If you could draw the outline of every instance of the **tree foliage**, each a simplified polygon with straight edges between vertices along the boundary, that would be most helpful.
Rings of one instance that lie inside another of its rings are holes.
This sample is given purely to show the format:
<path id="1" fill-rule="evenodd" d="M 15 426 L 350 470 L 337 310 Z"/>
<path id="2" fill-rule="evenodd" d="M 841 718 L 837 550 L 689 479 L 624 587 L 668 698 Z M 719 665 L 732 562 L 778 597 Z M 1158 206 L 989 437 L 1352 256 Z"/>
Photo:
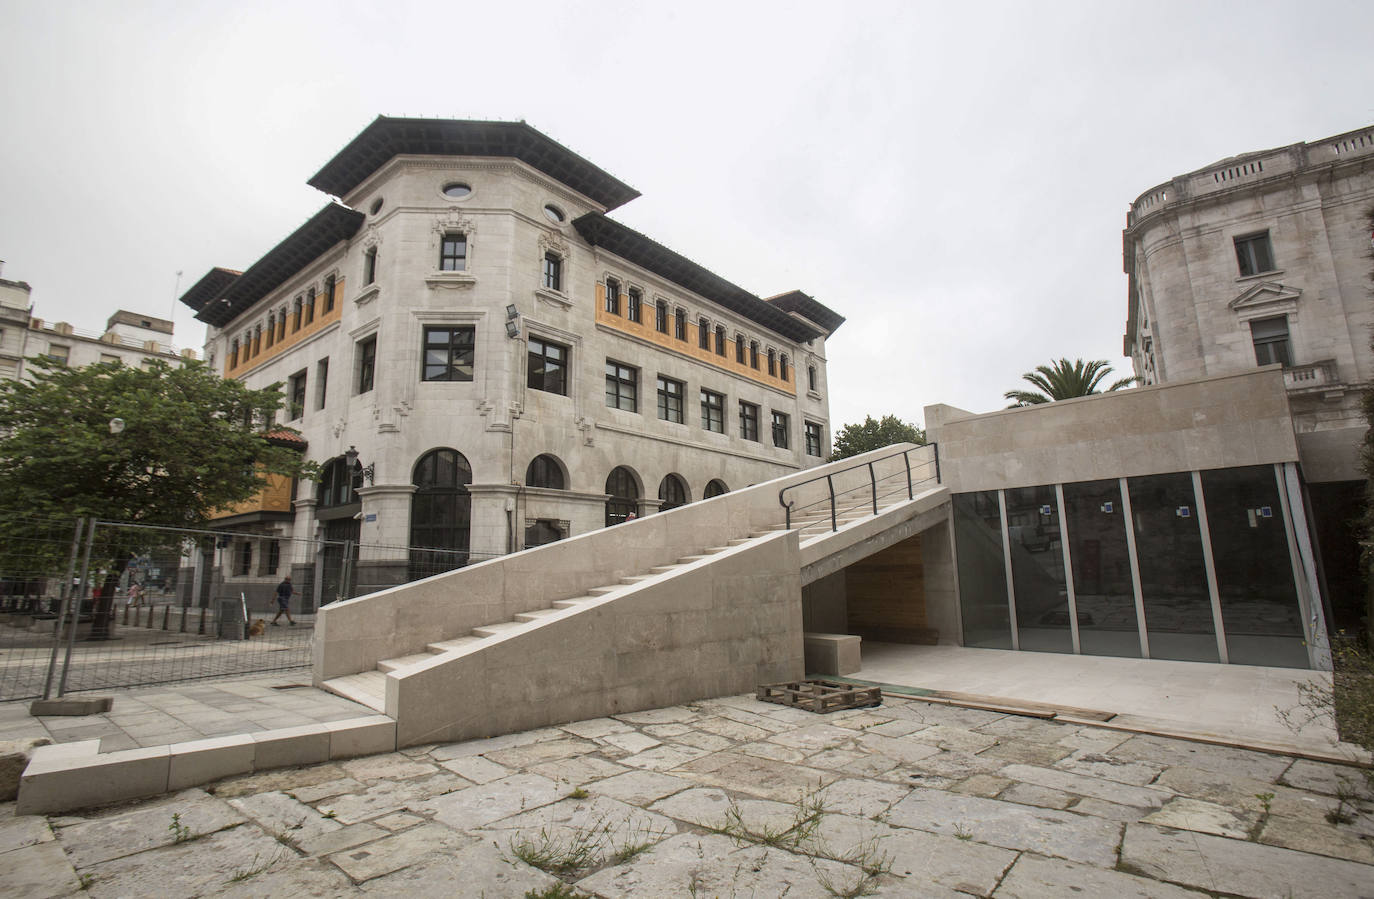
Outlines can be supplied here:
<path id="1" fill-rule="evenodd" d="M 1097 394 L 1100 383 L 1114 370 L 1106 360 L 1096 360 L 1085 362 L 1080 358 L 1071 362 L 1064 357 L 1049 364 L 1037 366 L 1035 370 L 1022 375 L 1023 379 L 1036 387 L 1037 391 L 1015 390 L 1005 392 L 1004 397 L 1013 401 L 1011 408 L 1032 405 Z M 1136 378 L 1133 376 L 1117 380 L 1106 388 L 1107 392 L 1115 391 L 1135 384 Z"/>
<path id="2" fill-rule="evenodd" d="M 898 443 L 910 443 L 924 445 L 927 441 L 924 429 L 905 422 L 892 415 L 886 415 L 878 422 L 868 415 L 862 424 L 849 424 L 842 427 L 834 436 L 830 461 L 843 459 Z"/>
<path id="3" fill-rule="evenodd" d="M 176 369 L 158 360 L 142 368 L 107 363 L 72 369 L 42 358 L 29 361 L 33 379 L 0 383 L 0 510 L 73 516 L 92 515 L 107 519 L 158 525 L 195 526 L 205 523 L 212 511 L 251 498 L 264 484 L 267 473 L 294 476 L 311 474 L 298 451 L 267 442 L 252 423 L 270 421 L 283 400 L 279 384 L 253 391 L 234 380 L 217 378 L 203 363 L 192 361 Z M 123 431 L 112 434 L 111 421 L 123 420 Z"/>

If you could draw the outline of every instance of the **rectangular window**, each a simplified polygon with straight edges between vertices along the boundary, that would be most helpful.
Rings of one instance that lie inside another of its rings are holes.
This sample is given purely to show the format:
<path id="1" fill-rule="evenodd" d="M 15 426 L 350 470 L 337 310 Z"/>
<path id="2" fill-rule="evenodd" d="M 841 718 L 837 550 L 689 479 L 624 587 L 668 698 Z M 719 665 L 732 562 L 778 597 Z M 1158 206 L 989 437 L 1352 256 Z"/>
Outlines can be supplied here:
<path id="1" fill-rule="evenodd" d="M 265 336 L 265 344 L 267 348 L 272 347 L 275 341 L 275 334 L 276 330 L 275 319 L 273 316 L 269 316 Z"/>
<path id="2" fill-rule="evenodd" d="M 303 297 L 298 295 L 294 301 L 294 307 L 292 327 L 293 333 L 299 330 L 302 324 L 303 316 Z"/>
<path id="3" fill-rule="evenodd" d="M 661 301 L 656 302 L 656 330 L 661 333 L 667 334 L 669 330 L 668 320 L 669 318 L 666 302 Z"/>
<path id="4" fill-rule="evenodd" d="M 260 354 L 261 350 L 261 342 L 262 338 L 260 325 L 255 329 L 253 341 L 253 355 L 256 356 Z"/>
<path id="5" fill-rule="evenodd" d="M 527 375 L 529 388 L 567 396 L 568 348 L 536 338 L 530 338 L 529 343 Z"/>
<path id="6" fill-rule="evenodd" d="M 702 425 L 703 430 L 724 433 L 723 421 L 725 396 L 708 390 L 702 389 L 700 394 Z"/>
<path id="7" fill-rule="evenodd" d="M 442 237 L 440 267 L 440 271 L 464 271 L 466 267 L 466 236 L 462 233 L 447 233 Z"/>
<path id="8" fill-rule="evenodd" d="M 605 311 L 609 314 L 620 315 L 620 286 L 618 280 L 607 278 L 605 282 Z"/>
<path id="9" fill-rule="evenodd" d="M 784 412 L 772 411 L 772 437 L 774 446 L 780 448 L 788 448 L 790 444 L 790 437 L 789 416 Z"/>
<path id="10" fill-rule="evenodd" d="M 333 311 L 335 302 L 336 276 L 330 275 L 324 280 L 324 312 L 329 313 Z"/>
<path id="11" fill-rule="evenodd" d="M 637 391 L 638 371 L 634 368 L 607 359 L 605 368 L 606 398 L 607 407 L 632 412 L 637 412 Z"/>
<path id="12" fill-rule="evenodd" d="M 1274 270 L 1273 255 L 1268 231 L 1239 237 L 1234 239 L 1240 274 L 1243 278 Z"/>
<path id="13" fill-rule="evenodd" d="M 686 311 L 681 308 L 677 308 L 674 313 L 675 321 L 675 339 L 682 341 L 687 341 L 686 326 Z"/>
<path id="14" fill-rule="evenodd" d="M 739 413 L 740 435 L 743 439 L 759 442 L 759 409 L 757 405 L 741 401 L 739 405 Z"/>
<path id="15" fill-rule="evenodd" d="M 288 420 L 297 420 L 302 418 L 305 408 L 307 381 L 307 372 L 303 370 L 290 376 L 289 383 Z"/>
<path id="16" fill-rule="evenodd" d="M 48 358 L 60 365 L 66 366 L 68 364 L 70 355 L 70 347 L 59 345 L 50 345 L 46 354 Z"/>
<path id="17" fill-rule="evenodd" d="M 473 381 L 475 328 L 471 326 L 428 326 L 424 328 L 423 345 L 423 368 L 422 381 Z"/>
<path id="18" fill-rule="evenodd" d="M 684 420 L 683 406 L 684 386 L 682 382 L 659 376 L 657 380 L 657 406 L 659 419 L 683 424 Z"/>
<path id="19" fill-rule="evenodd" d="M 326 405 L 329 361 L 327 357 L 317 362 L 316 385 L 316 409 L 324 409 Z"/>
<path id="20" fill-rule="evenodd" d="M 723 357 L 726 353 L 725 347 L 726 341 L 726 334 L 724 326 L 717 326 L 715 330 L 715 350 L 716 354 Z"/>
<path id="21" fill-rule="evenodd" d="M 806 454 L 811 456 L 820 457 L 822 454 L 822 426 L 818 423 L 807 421 L 805 427 Z"/>
<path id="22" fill-rule="evenodd" d="M 369 248 L 364 255 L 364 260 L 363 281 L 364 285 L 372 285 L 375 281 L 378 256 L 378 251 L 376 246 Z"/>
<path id="23" fill-rule="evenodd" d="M 241 576 L 247 576 L 251 574 L 252 562 L 252 543 L 248 541 L 243 541 L 239 545 L 237 573 Z"/>
<path id="24" fill-rule="evenodd" d="M 776 357 L 775 352 L 771 347 L 767 351 L 767 368 L 769 376 L 775 376 L 777 372 L 776 367 Z"/>
<path id="25" fill-rule="evenodd" d="M 787 354 L 780 355 L 779 364 L 779 378 L 784 381 L 789 381 L 789 360 Z"/>
<path id="26" fill-rule="evenodd" d="M 709 349 L 710 345 L 710 326 L 708 320 L 704 317 L 699 319 L 698 333 L 699 348 L 704 349 Z"/>
<path id="27" fill-rule="evenodd" d="M 737 333 L 735 337 L 735 352 L 736 362 L 741 365 L 745 364 L 745 340 L 742 334 Z"/>
<path id="28" fill-rule="evenodd" d="M 309 324 L 313 321 L 315 313 L 315 305 L 316 295 L 315 288 L 312 287 L 308 289 L 305 304 L 305 323 Z"/>
<path id="29" fill-rule="evenodd" d="M 637 323 L 641 323 L 642 292 L 636 288 L 632 287 L 628 289 L 627 312 L 629 321 Z"/>
<path id="30" fill-rule="evenodd" d="M 751 341 L 749 345 L 750 362 L 749 363 L 754 370 L 759 370 L 759 349 L 757 341 Z"/>
<path id="31" fill-rule="evenodd" d="M 1287 366 L 1292 364 L 1288 325 L 1286 315 L 1269 318 L 1252 320 L 1250 324 L 1257 365 L 1265 365 L 1277 363 Z"/>
<path id="32" fill-rule="evenodd" d="M 361 341 L 357 346 L 358 371 L 357 378 L 357 394 L 363 394 L 372 390 L 374 385 L 376 358 L 376 336 Z"/>
<path id="33" fill-rule="evenodd" d="M 103 364 L 109 364 L 118 365 L 122 364 L 122 359 L 118 355 L 102 353 L 100 356 L 100 362 Z"/>
<path id="34" fill-rule="evenodd" d="M 287 316 L 286 310 L 283 306 L 278 318 L 278 333 L 277 337 L 278 343 L 286 338 Z"/>
<path id="35" fill-rule="evenodd" d="M 275 540 L 268 541 L 268 548 L 267 562 L 265 574 L 272 575 L 276 573 L 280 565 L 280 548 L 279 541 Z"/>
<path id="36" fill-rule="evenodd" d="M 808 365 L 808 389 L 811 391 L 817 391 L 817 371 L 815 366 Z"/>
<path id="37" fill-rule="evenodd" d="M 544 257 L 543 264 L 543 288 L 555 291 L 562 291 L 562 278 L 561 274 L 562 262 L 561 258 L 552 252 L 547 252 Z"/>

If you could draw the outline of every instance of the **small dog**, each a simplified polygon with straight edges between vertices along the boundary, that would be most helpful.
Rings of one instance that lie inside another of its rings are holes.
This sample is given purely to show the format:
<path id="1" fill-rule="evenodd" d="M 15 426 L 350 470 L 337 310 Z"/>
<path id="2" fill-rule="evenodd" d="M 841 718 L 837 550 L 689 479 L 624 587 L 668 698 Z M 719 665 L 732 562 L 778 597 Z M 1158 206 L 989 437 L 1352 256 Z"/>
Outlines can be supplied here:
<path id="1" fill-rule="evenodd" d="M 249 636 L 252 637 L 261 636 L 265 631 L 266 623 L 264 619 L 257 619 L 252 622 L 249 631 Z"/>

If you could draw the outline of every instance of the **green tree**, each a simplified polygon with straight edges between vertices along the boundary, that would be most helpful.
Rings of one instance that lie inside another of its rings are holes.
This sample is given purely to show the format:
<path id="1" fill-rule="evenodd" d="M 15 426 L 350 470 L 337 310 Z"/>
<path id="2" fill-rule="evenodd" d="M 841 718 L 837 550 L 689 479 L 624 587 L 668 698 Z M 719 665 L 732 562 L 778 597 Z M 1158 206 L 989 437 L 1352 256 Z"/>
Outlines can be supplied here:
<path id="1" fill-rule="evenodd" d="M 886 415 L 878 422 L 868 415 L 862 424 L 849 424 L 842 427 L 834 436 L 830 461 L 840 460 L 898 443 L 911 443 L 922 445 L 928 443 L 924 429 L 902 421 L 893 415 Z"/>
<path id="2" fill-rule="evenodd" d="M 1022 375 L 1023 379 L 1036 387 L 1038 391 L 1014 390 L 1004 393 L 1005 398 L 1015 401 L 1009 408 L 1041 404 L 1060 400 L 1097 394 L 1099 385 L 1114 370 L 1106 360 L 1085 361 L 1078 359 L 1073 362 L 1062 358 L 1047 365 L 1037 366 L 1035 370 Z M 1107 392 L 1115 391 L 1135 384 L 1136 378 L 1132 376 L 1118 380 L 1106 388 Z"/>
<path id="3" fill-rule="evenodd" d="M 34 547 L 19 531 L 38 518 L 91 516 L 120 522 L 185 527 L 202 526 L 214 511 L 251 498 L 265 484 L 267 475 L 312 476 L 315 468 L 298 451 L 267 441 L 255 424 L 271 420 L 283 401 L 279 384 L 252 391 L 236 380 L 218 378 L 205 364 L 192 361 L 176 369 L 158 360 L 140 368 L 106 363 L 71 369 L 46 359 L 30 359 L 31 379 L 0 383 L 0 510 L 10 513 L 0 528 L 0 540 L 9 545 Z M 114 585 L 133 555 L 167 547 L 167 538 L 157 538 L 154 531 L 122 529 L 123 538 L 103 542 L 99 565 L 107 571 L 102 612 L 107 617 Z M 103 632 L 101 608 L 97 607 L 97 630 Z"/>

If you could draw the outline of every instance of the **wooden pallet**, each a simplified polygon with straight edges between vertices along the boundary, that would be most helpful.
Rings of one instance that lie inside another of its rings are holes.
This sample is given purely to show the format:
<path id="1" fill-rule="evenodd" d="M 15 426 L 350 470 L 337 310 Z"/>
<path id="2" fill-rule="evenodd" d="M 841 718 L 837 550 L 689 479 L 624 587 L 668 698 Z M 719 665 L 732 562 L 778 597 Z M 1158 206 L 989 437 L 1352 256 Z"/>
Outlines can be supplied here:
<path id="1" fill-rule="evenodd" d="M 882 700 L 881 690 L 877 687 L 862 687 L 850 684 L 815 679 L 757 686 L 756 696 L 759 700 L 770 702 L 818 713 L 827 713 L 840 710 L 870 707 L 880 705 Z"/>

